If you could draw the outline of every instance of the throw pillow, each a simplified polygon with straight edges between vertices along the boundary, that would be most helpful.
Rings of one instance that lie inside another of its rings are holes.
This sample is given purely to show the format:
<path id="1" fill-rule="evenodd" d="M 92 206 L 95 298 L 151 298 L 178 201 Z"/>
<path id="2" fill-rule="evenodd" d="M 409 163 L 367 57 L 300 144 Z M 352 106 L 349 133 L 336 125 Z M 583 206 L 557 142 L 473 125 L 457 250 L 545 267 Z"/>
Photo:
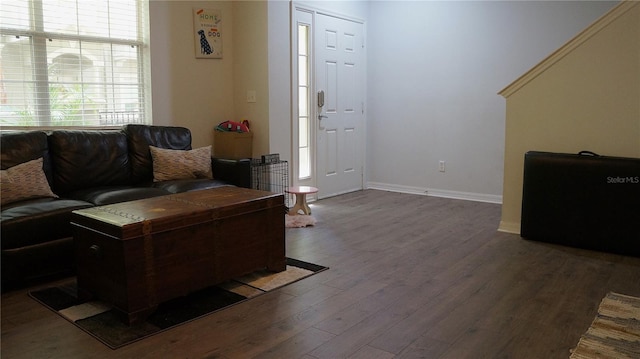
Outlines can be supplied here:
<path id="1" fill-rule="evenodd" d="M 185 179 L 212 178 L 211 157 L 211 146 L 203 147 L 191 150 L 176 150 L 166 149 L 150 146 L 150 150 L 153 163 L 153 174 L 155 182 L 161 181 Z"/>
<path id="2" fill-rule="evenodd" d="M 57 198 L 58 196 L 52 192 L 43 169 L 43 158 L 39 158 L 12 167 L 5 170 L 0 171 L 0 201 L 1 205 L 28 199 L 46 197 L 52 197 Z"/>

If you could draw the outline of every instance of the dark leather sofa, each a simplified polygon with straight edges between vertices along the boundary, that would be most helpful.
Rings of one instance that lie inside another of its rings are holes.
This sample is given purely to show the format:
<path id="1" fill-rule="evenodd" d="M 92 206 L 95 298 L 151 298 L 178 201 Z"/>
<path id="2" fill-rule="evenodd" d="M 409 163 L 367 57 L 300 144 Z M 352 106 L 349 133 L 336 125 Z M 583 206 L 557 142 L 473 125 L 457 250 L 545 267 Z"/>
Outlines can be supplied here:
<path id="1" fill-rule="evenodd" d="M 143 125 L 127 125 L 117 130 L 65 130 L 5 132 L 0 135 L 0 165 L 2 170 L 42 157 L 44 172 L 52 190 L 60 198 L 34 198 L 6 204 L 1 209 L 1 271 L 3 289 L 23 285 L 40 279 L 74 271 L 74 249 L 70 219 L 72 211 L 89 207 L 176 193 L 232 185 L 249 188 L 251 184 L 250 160 L 229 160 L 212 158 L 213 179 L 185 179 L 153 182 L 153 164 L 149 146 L 177 150 L 191 150 L 191 133 L 187 128 Z"/>

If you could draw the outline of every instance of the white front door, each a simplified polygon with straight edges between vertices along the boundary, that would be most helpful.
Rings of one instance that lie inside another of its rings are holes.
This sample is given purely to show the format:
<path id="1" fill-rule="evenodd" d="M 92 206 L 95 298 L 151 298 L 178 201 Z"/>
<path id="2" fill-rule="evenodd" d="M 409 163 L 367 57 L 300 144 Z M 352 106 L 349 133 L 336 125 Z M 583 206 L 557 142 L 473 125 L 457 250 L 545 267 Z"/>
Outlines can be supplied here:
<path id="1" fill-rule="evenodd" d="M 315 57 L 316 121 L 317 125 L 316 138 L 317 149 L 316 158 L 318 197 L 322 198 L 363 189 L 364 151 L 364 51 L 363 24 L 356 22 L 318 13 L 316 19 L 314 28 L 315 38 Z"/>

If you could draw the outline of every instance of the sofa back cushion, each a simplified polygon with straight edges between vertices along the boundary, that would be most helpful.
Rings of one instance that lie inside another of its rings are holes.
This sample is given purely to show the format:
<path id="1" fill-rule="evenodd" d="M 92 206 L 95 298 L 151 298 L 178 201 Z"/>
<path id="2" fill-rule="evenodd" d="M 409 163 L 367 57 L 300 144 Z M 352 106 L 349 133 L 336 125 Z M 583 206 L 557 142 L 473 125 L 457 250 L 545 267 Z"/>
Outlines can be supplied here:
<path id="1" fill-rule="evenodd" d="M 132 167 L 132 182 L 137 183 L 153 182 L 153 163 L 149 146 L 152 146 L 165 149 L 182 150 L 191 150 L 191 133 L 189 129 L 183 127 L 161 126 L 135 125 L 126 125 L 123 130 L 127 135 L 130 154 L 130 159 Z"/>
<path id="2" fill-rule="evenodd" d="M 47 133 L 43 131 L 21 131 L 17 132 L 8 132 L 0 134 L 0 169 L 4 170 L 26 162 L 40 158 L 43 158 L 43 169 L 50 186 L 53 184 L 53 177 L 52 164 L 48 146 Z"/>
<path id="3" fill-rule="evenodd" d="M 76 190 L 101 186 L 124 185 L 131 184 L 131 166 L 129 160 L 127 139 L 125 134 L 119 130 L 114 131 L 82 130 L 56 130 L 49 135 L 49 144 L 54 170 L 54 191 L 61 194 Z"/>

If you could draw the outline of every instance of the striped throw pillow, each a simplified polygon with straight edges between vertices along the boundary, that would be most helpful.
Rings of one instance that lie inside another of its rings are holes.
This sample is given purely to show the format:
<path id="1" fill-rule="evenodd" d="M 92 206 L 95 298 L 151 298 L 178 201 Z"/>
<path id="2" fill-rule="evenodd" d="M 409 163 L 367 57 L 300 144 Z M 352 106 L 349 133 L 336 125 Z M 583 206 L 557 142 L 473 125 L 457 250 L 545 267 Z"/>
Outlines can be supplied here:
<path id="1" fill-rule="evenodd" d="M 39 158 L 9 168 L 5 170 L 0 171 L 0 203 L 3 205 L 23 200 L 35 198 L 50 197 L 57 198 L 58 196 L 52 192 L 43 169 L 43 158 Z"/>
<path id="2" fill-rule="evenodd" d="M 187 179 L 212 178 L 211 157 L 211 146 L 203 147 L 191 150 L 176 150 L 166 149 L 150 146 L 150 150 L 153 163 L 153 174 L 155 182 L 161 181 Z"/>

